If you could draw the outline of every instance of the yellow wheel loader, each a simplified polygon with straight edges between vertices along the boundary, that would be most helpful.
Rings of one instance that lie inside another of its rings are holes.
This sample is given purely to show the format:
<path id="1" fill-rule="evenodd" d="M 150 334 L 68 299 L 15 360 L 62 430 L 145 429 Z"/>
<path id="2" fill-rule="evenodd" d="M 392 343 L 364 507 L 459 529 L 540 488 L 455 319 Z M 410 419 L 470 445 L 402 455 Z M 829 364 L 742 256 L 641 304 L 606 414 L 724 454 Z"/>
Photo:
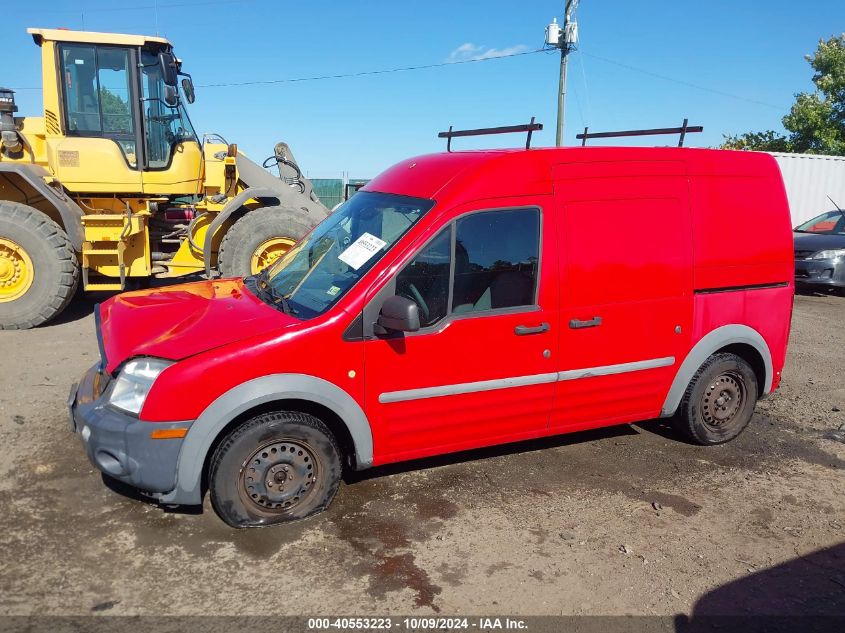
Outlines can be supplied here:
<path id="1" fill-rule="evenodd" d="M 273 156 L 259 166 L 218 135 L 196 136 L 185 107 L 194 101 L 194 85 L 165 38 L 64 30 L 28 29 L 42 53 L 43 117 L 15 117 L 14 91 L 0 88 L 0 329 L 31 328 L 50 320 L 68 305 L 80 284 L 84 290 L 121 290 L 156 277 L 175 277 L 193 274 L 236 276 L 254 274 L 275 261 L 328 214 L 285 143 L 276 144 Z M 266 168 L 278 169 L 277 177 Z"/>

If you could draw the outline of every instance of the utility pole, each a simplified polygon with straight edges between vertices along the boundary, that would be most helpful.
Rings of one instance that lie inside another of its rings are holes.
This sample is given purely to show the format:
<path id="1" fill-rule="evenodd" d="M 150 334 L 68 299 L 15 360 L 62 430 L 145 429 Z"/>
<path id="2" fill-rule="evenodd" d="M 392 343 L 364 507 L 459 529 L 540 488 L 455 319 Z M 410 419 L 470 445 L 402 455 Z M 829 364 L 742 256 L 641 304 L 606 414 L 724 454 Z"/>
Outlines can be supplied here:
<path id="1" fill-rule="evenodd" d="M 577 22 L 574 17 L 574 13 L 578 5 L 579 0 L 566 0 L 563 26 L 558 25 L 556 17 L 546 28 L 546 47 L 559 48 L 561 56 L 558 95 L 558 104 L 556 138 L 556 145 L 562 147 L 565 118 L 565 103 L 568 54 L 577 48 L 578 32 Z"/>

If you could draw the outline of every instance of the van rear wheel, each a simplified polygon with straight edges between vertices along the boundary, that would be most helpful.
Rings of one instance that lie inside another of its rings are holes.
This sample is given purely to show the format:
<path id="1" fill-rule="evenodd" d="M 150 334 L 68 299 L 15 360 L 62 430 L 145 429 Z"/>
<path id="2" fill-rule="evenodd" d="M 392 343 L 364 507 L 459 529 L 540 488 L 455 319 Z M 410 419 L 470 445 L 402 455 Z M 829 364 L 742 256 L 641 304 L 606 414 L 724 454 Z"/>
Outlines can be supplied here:
<path id="1" fill-rule="evenodd" d="M 712 356 L 705 362 L 692 379 L 673 419 L 675 427 L 692 441 L 702 445 L 712 445 L 724 443 L 737 437 L 749 423 L 754 412 L 758 395 L 758 386 L 755 372 L 745 360 L 735 354 L 721 353 Z"/>
<path id="2" fill-rule="evenodd" d="M 281 411 L 256 416 L 229 433 L 215 450 L 210 466 L 209 481 L 212 506 L 220 518 L 232 527 L 257 527 L 306 518 L 327 508 L 336 493 L 342 473 L 340 450 L 332 433 L 319 418 L 299 412 Z"/>

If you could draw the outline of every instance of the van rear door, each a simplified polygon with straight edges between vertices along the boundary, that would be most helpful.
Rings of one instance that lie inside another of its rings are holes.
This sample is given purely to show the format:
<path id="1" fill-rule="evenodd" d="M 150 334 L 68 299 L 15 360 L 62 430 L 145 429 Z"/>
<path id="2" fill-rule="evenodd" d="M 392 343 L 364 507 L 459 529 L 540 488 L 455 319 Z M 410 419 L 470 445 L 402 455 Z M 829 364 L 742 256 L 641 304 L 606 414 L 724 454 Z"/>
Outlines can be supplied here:
<path id="1" fill-rule="evenodd" d="M 657 417 L 676 370 L 689 348 L 692 314 L 692 233 L 686 165 L 678 160 L 562 163 L 554 168 L 556 206 L 560 219 L 558 223 L 561 265 L 561 300 L 559 372 L 550 427 L 569 430 Z"/>

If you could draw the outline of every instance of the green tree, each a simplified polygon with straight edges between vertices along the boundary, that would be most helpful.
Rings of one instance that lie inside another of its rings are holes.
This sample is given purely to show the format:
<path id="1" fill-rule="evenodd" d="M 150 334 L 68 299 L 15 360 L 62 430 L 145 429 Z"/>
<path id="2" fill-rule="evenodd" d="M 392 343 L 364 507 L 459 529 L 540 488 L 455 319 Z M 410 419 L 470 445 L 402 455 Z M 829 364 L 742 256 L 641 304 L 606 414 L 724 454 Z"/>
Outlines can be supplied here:
<path id="1" fill-rule="evenodd" d="M 128 104 L 119 96 L 108 90 L 107 88 L 101 87 L 99 91 L 104 119 L 104 131 L 115 133 L 127 133 L 131 132 L 131 118 Z"/>
<path id="2" fill-rule="evenodd" d="M 789 133 L 785 136 L 775 131 L 749 132 L 735 136 L 725 136 L 724 149 L 739 149 L 765 151 L 781 151 L 801 153 L 836 155 L 845 155 L 845 34 L 820 41 L 815 54 L 806 57 L 814 72 L 812 80 L 816 89 L 813 93 L 797 93 L 792 109 L 783 119 L 783 126 Z"/>

